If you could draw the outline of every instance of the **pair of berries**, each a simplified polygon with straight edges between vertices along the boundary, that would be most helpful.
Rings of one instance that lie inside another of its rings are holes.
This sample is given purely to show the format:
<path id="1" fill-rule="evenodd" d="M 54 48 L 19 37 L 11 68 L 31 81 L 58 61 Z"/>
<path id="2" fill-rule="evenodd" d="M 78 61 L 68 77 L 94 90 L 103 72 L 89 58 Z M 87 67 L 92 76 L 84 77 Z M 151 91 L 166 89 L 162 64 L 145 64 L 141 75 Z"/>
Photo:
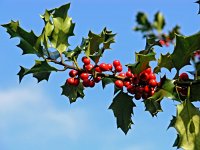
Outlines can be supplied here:
<path id="1" fill-rule="evenodd" d="M 135 99 L 140 99 L 142 97 L 144 99 L 148 98 L 148 97 L 153 95 L 155 91 L 155 89 L 157 85 L 158 84 L 156 80 L 156 76 L 152 73 L 151 68 L 147 68 L 147 69 L 143 71 L 139 74 L 132 74 L 132 72 L 130 70 L 125 73 L 120 73 L 118 76 L 124 77 L 124 80 L 117 80 L 115 81 L 115 85 L 116 87 L 121 89 L 124 85 L 126 87 L 128 92 L 131 94 L 135 94 Z"/>

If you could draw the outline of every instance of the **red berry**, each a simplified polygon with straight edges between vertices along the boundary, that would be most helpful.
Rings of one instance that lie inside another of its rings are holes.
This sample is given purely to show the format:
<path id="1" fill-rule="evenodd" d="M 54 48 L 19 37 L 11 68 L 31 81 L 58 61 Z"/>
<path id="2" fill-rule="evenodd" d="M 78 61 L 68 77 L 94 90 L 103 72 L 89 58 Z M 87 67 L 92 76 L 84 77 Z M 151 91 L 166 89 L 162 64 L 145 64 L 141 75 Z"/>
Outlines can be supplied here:
<path id="1" fill-rule="evenodd" d="M 79 84 L 79 79 L 78 78 L 74 78 L 74 83 L 73 84 L 74 86 L 78 86 Z"/>
<path id="2" fill-rule="evenodd" d="M 155 92 L 154 88 L 153 90 L 151 89 L 150 93 L 149 91 L 149 96 L 153 96 Z"/>
<path id="3" fill-rule="evenodd" d="M 89 75 L 88 73 L 81 73 L 80 78 L 83 80 L 88 79 Z"/>
<path id="4" fill-rule="evenodd" d="M 132 83 L 134 84 L 138 84 L 139 82 L 139 78 L 138 80 L 137 74 L 133 74 L 135 75 L 132 75 Z"/>
<path id="5" fill-rule="evenodd" d="M 182 80 L 184 80 L 184 81 L 189 79 L 189 77 L 187 73 L 183 73 L 178 77 Z"/>
<path id="6" fill-rule="evenodd" d="M 90 80 L 89 79 L 85 79 L 85 81 L 84 79 L 82 83 L 84 87 L 89 87 L 90 85 Z"/>
<path id="7" fill-rule="evenodd" d="M 129 85 L 127 88 L 127 91 L 132 94 L 135 94 L 136 90 L 135 92 L 135 87 L 133 85 Z"/>
<path id="8" fill-rule="evenodd" d="M 140 76 L 139 77 L 141 81 L 147 81 L 149 79 L 149 75 L 145 72 L 140 73 Z"/>
<path id="9" fill-rule="evenodd" d="M 122 77 L 126 77 L 126 74 L 122 72 L 118 74 L 120 75 L 118 76 Z"/>
<path id="10" fill-rule="evenodd" d="M 97 76 L 99 77 L 94 78 L 94 82 L 98 83 L 99 81 L 100 83 L 101 77 Z"/>
<path id="11" fill-rule="evenodd" d="M 163 40 L 159 40 L 159 42 L 162 46 L 165 45 L 165 41 Z"/>
<path id="12" fill-rule="evenodd" d="M 148 74 L 150 74 L 152 72 L 151 68 L 148 68 L 144 71 Z"/>
<path id="13" fill-rule="evenodd" d="M 157 85 L 157 81 L 155 79 L 151 79 L 150 81 L 149 79 L 149 85 L 152 87 L 156 87 Z"/>
<path id="14" fill-rule="evenodd" d="M 149 74 L 149 79 L 156 79 L 156 76 L 152 73 Z"/>
<path id="15" fill-rule="evenodd" d="M 98 65 L 96 68 L 95 66 L 95 71 L 101 73 L 102 71 Z"/>
<path id="16" fill-rule="evenodd" d="M 144 87 L 144 92 L 149 93 L 150 91 L 150 89 L 148 85 L 147 85 L 145 86 Z"/>
<path id="17" fill-rule="evenodd" d="M 70 70 L 69 75 L 71 77 L 76 77 L 74 76 L 78 75 L 78 71 L 76 70 Z"/>
<path id="18" fill-rule="evenodd" d="M 68 78 L 66 82 L 68 83 L 66 84 L 73 85 L 74 83 L 74 78 Z"/>
<path id="19" fill-rule="evenodd" d="M 180 94 L 183 96 L 187 96 L 188 89 L 186 88 L 188 87 L 182 87 L 180 91 Z"/>
<path id="20" fill-rule="evenodd" d="M 122 66 L 120 65 L 115 68 L 116 72 L 121 72 L 122 70 Z"/>
<path id="21" fill-rule="evenodd" d="M 94 80 L 90 80 L 89 85 L 90 87 L 94 87 L 95 85 L 95 84 Z"/>
<path id="22" fill-rule="evenodd" d="M 90 59 L 88 57 L 84 56 L 83 58 L 82 56 L 82 62 L 86 65 L 90 64 Z"/>
<path id="23" fill-rule="evenodd" d="M 107 65 L 110 71 L 111 70 L 112 70 L 113 67 L 112 64 L 107 64 Z"/>
<path id="24" fill-rule="evenodd" d="M 132 84 L 131 83 L 130 81 L 129 81 L 124 81 L 124 86 L 127 87 Z"/>
<path id="25" fill-rule="evenodd" d="M 87 64 L 89 65 L 85 65 L 85 67 L 86 71 L 91 71 L 92 70 L 94 66 L 91 64 Z"/>
<path id="26" fill-rule="evenodd" d="M 113 61 L 113 65 L 116 69 L 116 67 L 121 65 L 121 64 L 119 60 L 115 60 Z"/>
<path id="27" fill-rule="evenodd" d="M 116 80 L 115 82 L 115 86 L 121 89 L 123 86 L 123 82 L 120 80 Z"/>
<path id="28" fill-rule="evenodd" d="M 104 63 L 101 63 L 99 66 L 102 71 L 109 71 L 108 65 Z"/>
<path id="29" fill-rule="evenodd" d="M 132 75 L 131 71 L 127 71 L 126 74 L 127 77 L 130 78 L 132 77 Z"/>

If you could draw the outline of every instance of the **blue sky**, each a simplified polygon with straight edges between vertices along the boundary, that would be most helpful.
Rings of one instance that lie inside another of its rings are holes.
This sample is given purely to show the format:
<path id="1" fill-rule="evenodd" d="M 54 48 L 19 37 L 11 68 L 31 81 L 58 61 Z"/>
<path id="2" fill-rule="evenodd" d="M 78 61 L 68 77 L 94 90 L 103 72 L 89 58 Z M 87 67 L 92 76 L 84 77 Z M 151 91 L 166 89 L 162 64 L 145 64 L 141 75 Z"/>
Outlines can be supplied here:
<path id="1" fill-rule="evenodd" d="M 177 134 L 174 129 L 166 130 L 172 115 L 175 115 L 175 103 L 166 99 L 163 102 L 163 108 L 164 112 L 160 113 L 157 118 L 152 118 L 148 112 L 144 112 L 144 107 L 142 103 L 136 102 L 137 108 L 134 109 L 134 115 L 133 120 L 135 124 L 127 135 L 125 136 L 121 130 L 116 128 L 116 123 L 112 111 L 107 109 L 112 101 L 113 86 L 109 85 L 104 91 L 99 84 L 95 88 L 86 90 L 86 95 L 84 100 L 79 100 L 75 103 L 70 105 L 67 98 L 60 95 L 61 91 L 60 87 L 65 81 L 67 77 L 67 73 L 62 73 L 52 74 L 48 84 L 45 80 L 38 85 L 36 80 L 30 76 L 25 77 L 21 84 L 19 85 L 17 73 L 19 70 L 19 64 L 29 68 L 33 65 L 35 57 L 31 56 L 21 56 L 21 50 L 14 45 L 18 44 L 19 40 L 15 39 L 10 40 L 8 35 L 3 28 L 0 28 L 0 47 L 1 51 L 0 68 L 0 150 L 69 150 L 134 150 L 176 150 L 172 146 Z M 183 1 L 179 0 L 169 1 L 160 0 L 148 1 L 142 0 L 138 1 L 134 0 L 126 0 L 122 1 L 116 0 L 92 0 L 77 1 L 51 0 L 42 0 L 38 1 L 32 0 L 0 0 L 0 24 L 8 23 L 11 20 L 20 20 L 21 25 L 28 30 L 33 29 L 37 35 L 40 33 L 43 26 L 43 22 L 39 16 L 46 9 L 51 9 L 66 3 L 71 2 L 71 7 L 69 13 L 76 25 L 75 30 L 75 37 L 70 38 L 70 42 L 73 48 L 80 43 L 82 37 L 86 37 L 89 30 L 99 33 L 105 26 L 117 34 L 116 42 L 112 47 L 112 51 L 107 52 L 102 61 L 110 63 L 115 59 L 120 59 L 123 65 L 134 61 L 133 55 L 135 50 L 140 50 L 144 48 L 144 41 L 141 34 L 133 32 L 132 28 L 135 24 L 135 16 L 138 11 L 143 11 L 147 13 L 150 18 L 158 11 L 164 12 L 167 22 L 166 31 L 177 24 L 181 25 L 182 34 L 189 35 L 199 31 L 200 19 L 197 14 L 198 10 L 198 6 L 191 1 L 187 0 Z M 165 53 L 174 49 L 170 47 L 161 51 Z M 168 71 L 167 76 L 172 76 Z"/>

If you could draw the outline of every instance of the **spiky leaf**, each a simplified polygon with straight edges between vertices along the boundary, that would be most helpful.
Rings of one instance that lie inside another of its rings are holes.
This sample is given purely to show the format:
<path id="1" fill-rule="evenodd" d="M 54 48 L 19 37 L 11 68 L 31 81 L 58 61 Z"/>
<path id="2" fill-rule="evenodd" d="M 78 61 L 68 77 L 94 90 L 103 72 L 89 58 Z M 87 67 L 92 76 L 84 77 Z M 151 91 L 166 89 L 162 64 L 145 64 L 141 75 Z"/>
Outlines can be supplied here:
<path id="1" fill-rule="evenodd" d="M 133 101 L 132 102 L 133 97 L 128 95 L 128 94 L 121 91 L 115 96 L 112 103 L 109 108 L 110 109 L 112 109 L 115 117 L 117 118 L 117 127 L 122 129 L 122 130 L 126 135 L 128 131 L 130 129 L 132 124 L 133 124 L 131 117 L 133 113 L 133 107 L 135 107 L 135 105 Z"/>
<path id="2" fill-rule="evenodd" d="M 35 54 L 40 57 L 43 56 L 43 50 L 40 42 L 38 42 L 38 38 L 34 33 L 33 31 L 29 32 L 28 32 L 21 28 L 19 22 L 11 21 L 10 23 L 2 25 L 5 29 L 6 28 L 8 33 L 10 34 L 11 38 L 15 38 L 16 37 L 20 38 L 20 42 L 17 46 L 23 50 L 22 54 Z"/>
<path id="3" fill-rule="evenodd" d="M 177 137 L 175 144 L 173 145 L 178 147 L 176 148 L 182 148 L 186 150 L 200 150 L 200 113 L 199 109 L 194 106 L 188 99 L 181 104 L 177 105 L 177 112 L 176 117 L 173 118 L 171 124 L 170 122 L 170 127 L 174 127 L 177 130 L 178 134 L 178 139 Z"/>
<path id="4" fill-rule="evenodd" d="M 62 95 L 64 95 L 69 98 L 70 103 L 72 103 L 76 101 L 78 97 L 79 98 L 83 98 L 84 96 L 84 88 L 81 82 L 80 82 L 78 86 L 73 86 L 66 83 L 62 86 L 61 85 L 62 91 Z"/>
<path id="5" fill-rule="evenodd" d="M 153 117 L 154 116 L 157 114 L 157 113 L 162 111 L 162 109 L 160 103 L 164 97 L 175 100 L 177 99 L 177 96 L 175 88 L 174 81 L 166 78 L 166 76 L 164 76 L 161 80 L 161 85 L 154 94 L 154 95 L 145 100 L 144 99 L 145 108 L 146 106 L 146 111 L 149 111 Z"/>
<path id="6" fill-rule="evenodd" d="M 165 20 L 163 14 L 161 12 L 157 12 L 154 17 L 154 21 L 153 25 L 155 29 L 156 29 L 160 32 L 161 32 L 165 25 Z"/>

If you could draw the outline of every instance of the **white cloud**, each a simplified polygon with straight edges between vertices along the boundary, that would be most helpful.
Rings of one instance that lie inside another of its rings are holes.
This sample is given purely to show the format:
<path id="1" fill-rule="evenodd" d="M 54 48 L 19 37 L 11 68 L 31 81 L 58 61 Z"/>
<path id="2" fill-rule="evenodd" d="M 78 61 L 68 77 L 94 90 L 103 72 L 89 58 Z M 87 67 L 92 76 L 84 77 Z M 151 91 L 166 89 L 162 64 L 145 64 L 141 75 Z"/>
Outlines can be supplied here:
<path id="1" fill-rule="evenodd" d="M 23 138 L 28 136 L 29 138 L 34 137 L 39 135 L 43 135 L 47 137 L 56 136 L 63 136 L 71 140 L 75 140 L 82 136 L 86 132 L 87 128 L 87 112 L 81 109 L 77 109 L 73 108 L 69 109 L 64 109 L 52 103 L 50 99 L 41 88 L 37 87 L 27 86 L 22 86 L 18 85 L 20 86 L 10 89 L 0 90 L 0 115 L 1 117 L 0 132 L 5 134 L 1 134 L 0 140 L 1 142 L 1 137 L 5 139 L 9 132 L 13 131 L 13 136 L 16 136 L 18 138 L 22 137 Z M 20 129 L 22 125 L 25 129 Z M 18 127 L 19 125 L 19 129 L 15 129 Z M 15 131 L 20 130 L 20 132 Z"/>

